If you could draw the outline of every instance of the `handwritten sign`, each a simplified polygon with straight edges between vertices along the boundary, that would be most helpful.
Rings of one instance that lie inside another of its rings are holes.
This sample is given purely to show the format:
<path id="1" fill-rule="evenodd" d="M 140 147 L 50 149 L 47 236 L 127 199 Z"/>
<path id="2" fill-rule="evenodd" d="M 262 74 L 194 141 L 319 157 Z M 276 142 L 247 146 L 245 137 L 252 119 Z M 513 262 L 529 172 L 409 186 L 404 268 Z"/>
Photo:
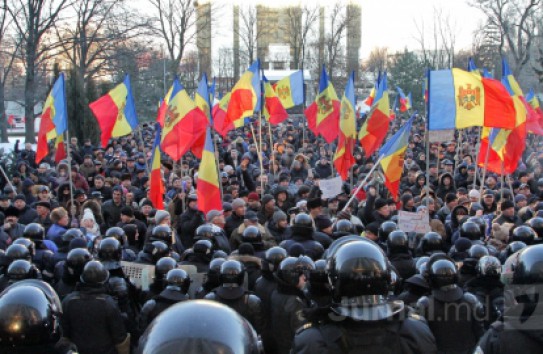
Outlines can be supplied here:
<path id="1" fill-rule="evenodd" d="M 326 199 L 332 198 L 343 192 L 342 187 L 343 183 L 341 177 L 336 177 L 331 179 L 325 180 L 320 180 L 319 183 L 320 190 L 321 190 L 323 194 L 321 198 Z"/>
<path id="2" fill-rule="evenodd" d="M 425 209 L 417 213 L 404 211 L 399 211 L 398 218 L 398 225 L 399 229 L 405 232 L 426 233 L 431 231 L 429 223 L 429 214 L 427 209 Z"/>

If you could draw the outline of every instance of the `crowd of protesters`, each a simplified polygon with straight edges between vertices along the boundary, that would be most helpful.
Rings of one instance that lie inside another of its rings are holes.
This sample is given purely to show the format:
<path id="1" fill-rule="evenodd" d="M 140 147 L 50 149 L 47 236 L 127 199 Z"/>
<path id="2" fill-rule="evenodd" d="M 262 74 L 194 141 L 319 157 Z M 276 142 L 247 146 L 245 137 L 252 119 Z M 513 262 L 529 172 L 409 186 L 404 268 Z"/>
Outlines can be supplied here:
<path id="1" fill-rule="evenodd" d="M 176 162 L 162 154 L 161 166 L 165 189 L 165 210 L 156 210 L 150 199 L 149 170 L 154 133 L 152 125 L 142 124 L 141 133 L 113 139 L 105 149 L 72 137 L 69 142 L 70 157 L 56 165 L 54 148 L 37 164 L 31 144 L 14 144 L 14 164 L 4 167 L 8 180 L 0 179 L 0 290 L 13 288 L 14 284 L 38 278 L 50 284 L 63 303 L 56 337 L 34 342 L 0 327 L 0 347 L 14 353 L 48 347 L 53 354 L 75 350 L 80 353 L 128 353 L 133 349 L 153 353 L 149 346 L 158 330 L 148 326 L 159 314 L 178 302 L 206 299 L 228 305 L 250 323 L 263 342 L 265 353 L 325 353 L 374 352 L 450 353 L 507 352 L 507 347 L 530 353 L 543 349 L 543 326 L 509 328 L 504 318 L 519 316 L 519 305 L 534 304 L 530 296 L 507 298 L 507 285 L 526 283 L 526 277 L 536 284 L 543 283 L 543 268 L 525 270 L 524 278 L 505 262 L 515 253 L 517 263 L 532 248 L 543 263 L 543 250 L 537 245 L 543 238 L 543 139 L 529 135 L 524 155 L 515 174 L 501 177 L 477 167 L 479 129 L 468 129 L 447 142 L 425 144 L 425 123 L 422 115 L 416 119 L 405 158 L 399 196 L 391 196 L 379 171 L 368 177 L 366 186 L 355 191 L 377 160 L 374 155 L 367 159 L 359 146 L 353 153 L 356 161 L 339 195 L 323 200 L 318 181 L 336 176 L 333 160 L 336 147 L 311 134 L 300 117 L 291 117 L 280 126 L 247 128 L 231 131 L 225 138 L 215 135 L 223 209 L 202 213 L 198 208 L 198 160 L 189 154 Z M 406 233 L 398 228 L 398 211 L 418 212 L 428 210 L 431 231 L 425 234 Z M 121 261 L 155 266 L 155 279 L 148 290 L 139 289 L 122 269 Z M 377 263 L 373 272 L 357 277 L 357 269 L 345 261 L 345 269 L 338 266 L 345 257 Z M 199 288 L 189 291 L 191 275 L 177 266 L 192 265 L 206 278 Z M 465 304 L 467 308 L 452 315 L 447 312 L 447 303 Z M 391 134 L 398 130 L 407 117 L 397 117 L 391 124 Z M 517 334 L 503 341 L 504 326 Z M 507 269 L 514 281 L 500 281 Z M 543 316 L 535 304 L 531 316 Z"/>

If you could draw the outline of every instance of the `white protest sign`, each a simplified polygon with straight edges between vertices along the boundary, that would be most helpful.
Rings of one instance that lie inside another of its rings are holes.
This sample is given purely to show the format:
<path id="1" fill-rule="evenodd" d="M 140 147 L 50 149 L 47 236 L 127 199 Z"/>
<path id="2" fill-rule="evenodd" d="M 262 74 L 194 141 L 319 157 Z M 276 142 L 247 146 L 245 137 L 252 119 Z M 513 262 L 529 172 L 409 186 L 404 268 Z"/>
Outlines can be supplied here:
<path id="1" fill-rule="evenodd" d="M 426 233 L 431 231 L 429 223 L 429 214 L 427 209 L 425 209 L 417 213 L 404 211 L 399 211 L 398 218 L 398 228 L 405 232 Z"/>
<path id="2" fill-rule="evenodd" d="M 434 130 L 430 131 L 429 141 L 432 142 L 444 142 L 454 140 L 454 129 L 449 129 L 451 130 Z"/>
<path id="3" fill-rule="evenodd" d="M 320 190 L 321 190 L 323 194 L 321 198 L 326 199 L 332 198 L 343 192 L 342 187 L 343 183 L 341 177 L 336 177 L 331 179 L 325 180 L 320 180 L 319 183 Z"/>

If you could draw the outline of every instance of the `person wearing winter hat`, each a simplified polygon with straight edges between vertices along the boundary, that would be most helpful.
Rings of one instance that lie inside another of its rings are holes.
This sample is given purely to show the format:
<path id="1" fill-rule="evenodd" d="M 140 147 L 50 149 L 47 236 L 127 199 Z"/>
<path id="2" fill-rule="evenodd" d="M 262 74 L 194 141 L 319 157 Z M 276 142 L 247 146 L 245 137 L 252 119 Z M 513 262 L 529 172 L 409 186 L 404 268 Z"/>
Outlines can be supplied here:
<path id="1" fill-rule="evenodd" d="M 328 235 L 332 235 L 332 226 L 333 224 L 331 220 L 328 216 L 324 215 L 318 215 L 315 219 L 315 224 L 317 231 L 322 232 Z"/>
<path id="2" fill-rule="evenodd" d="M 255 192 L 249 192 L 251 193 L 247 193 L 247 198 L 246 196 L 247 202 L 247 209 L 256 212 L 260 211 L 261 207 L 260 196 Z M 243 193 L 241 191 L 240 193 L 240 197 L 243 197 Z"/>
<path id="3" fill-rule="evenodd" d="M 26 225 L 32 222 L 37 216 L 37 212 L 33 209 L 28 206 L 26 202 L 26 198 L 24 194 L 19 194 L 15 196 L 13 202 L 13 206 L 19 210 L 19 223 Z"/>
<path id="4" fill-rule="evenodd" d="M 379 222 L 379 225 L 386 221 L 390 220 L 391 215 L 389 207 L 386 199 L 378 197 L 376 188 L 373 186 L 369 186 L 367 190 L 367 197 L 366 204 L 363 211 L 362 216 L 362 221 L 365 225 L 375 221 Z"/>
<path id="5" fill-rule="evenodd" d="M 88 241 L 92 242 L 96 238 L 94 237 L 100 236 L 100 229 L 93 214 L 91 209 L 85 208 L 83 212 L 83 215 L 80 222 L 81 228 L 84 234 Z"/>
<path id="6" fill-rule="evenodd" d="M 505 223 L 510 223 L 516 225 L 514 226 L 518 226 L 523 223 L 521 218 L 515 213 L 515 206 L 513 202 L 509 200 L 504 200 L 500 205 L 501 215 L 492 222 L 498 223 L 496 224 L 502 225 Z"/>
<path id="7" fill-rule="evenodd" d="M 286 213 L 280 210 L 274 212 L 272 217 L 265 226 L 268 233 L 272 235 L 275 239 L 276 243 L 279 244 L 286 238 L 290 231 L 290 227 Z"/>
<path id="8" fill-rule="evenodd" d="M 257 214 L 259 221 L 260 224 L 265 225 L 273 216 L 275 211 L 279 209 L 275 207 L 275 200 L 273 196 L 269 194 L 266 194 L 262 196 L 261 207 Z"/>
<path id="9" fill-rule="evenodd" d="M 231 215 L 226 218 L 225 231 L 228 237 L 230 237 L 235 229 L 236 229 L 243 223 L 244 217 L 246 210 L 246 204 L 244 200 L 240 198 L 236 198 L 231 202 L 232 211 Z"/>

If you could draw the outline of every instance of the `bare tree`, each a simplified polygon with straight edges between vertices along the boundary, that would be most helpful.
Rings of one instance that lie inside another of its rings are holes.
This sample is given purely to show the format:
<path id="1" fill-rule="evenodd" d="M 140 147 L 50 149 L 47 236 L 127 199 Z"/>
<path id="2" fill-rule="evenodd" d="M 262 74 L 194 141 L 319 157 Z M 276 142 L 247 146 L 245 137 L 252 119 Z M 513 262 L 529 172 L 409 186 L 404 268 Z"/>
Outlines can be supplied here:
<path id="1" fill-rule="evenodd" d="M 306 5 L 289 7 L 285 10 L 288 18 L 288 23 L 285 30 L 289 39 L 289 44 L 293 55 L 292 60 L 296 69 L 304 69 L 306 50 L 313 28 L 319 17 L 319 7 L 315 5 L 304 4 Z"/>
<path id="2" fill-rule="evenodd" d="M 14 37 L 9 31 L 12 20 L 8 14 L 7 7 L 7 0 L 2 0 L 0 3 L 0 81 L 0 142 L 8 142 L 7 129 L 7 118 L 5 110 L 5 86 L 20 47 L 21 41 Z"/>
<path id="3" fill-rule="evenodd" d="M 232 48 L 227 48 L 223 47 L 219 49 L 217 58 L 215 62 L 215 66 L 218 70 L 217 75 L 217 87 L 216 92 L 221 94 L 231 90 L 235 82 L 234 58 L 234 54 Z"/>
<path id="4" fill-rule="evenodd" d="M 240 66 L 243 68 L 248 66 L 256 59 L 258 52 L 258 42 L 264 33 L 264 26 L 259 26 L 258 21 L 258 15 L 257 8 L 252 5 L 248 6 L 243 6 L 239 8 L 239 28 L 234 28 L 234 36 L 238 36 L 241 43 L 240 54 L 240 60 L 241 58 Z"/>
<path id="5" fill-rule="evenodd" d="M 518 76 L 523 69 L 531 60 L 532 51 L 537 33 L 537 27 L 541 20 L 541 0 L 471 0 L 470 5 L 482 11 L 486 17 L 490 25 L 496 26 L 499 30 L 499 51 L 502 56 L 508 55 L 511 60 L 513 75 Z"/>
<path id="6" fill-rule="evenodd" d="M 433 7 L 433 22 L 430 29 L 427 28 L 424 19 L 419 22 L 415 21 L 415 25 L 417 30 L 417 35 L 415 39 L 419 44 L 421 48 L 421 56 L 426 65 L 434 69 L 445 68 L 451 68 L 454 60 L 457 27 L 448 14 L 444 14 L 442 9 Z M 426 35 L 430 32 L 430 36 Z"/>
<path id="7" fill-rule="evenodd" d="M 67 0 L 10 0 L 7 5 L 7 10 L 10 15 L 17 32 L 17 36 L 21 39 L 21 48 L 23 51 L 23 58 L 25 65 L 25 138 L 26 142 L 35 143 L 34 120 L 34 112 L 36 84 L 35 78 L 40 61 L 51 48 L 51 45 L 44 43 L 45 35 L 49 33 L 56 20 L 58 20 L 61 13 L 70 2 Z"/>
<path id="8" fill-rule="evenodd" d="M 327 58 L 327 65 L 330 78 L 334 78 L 336 70 L 345 71 L 342 69 L 345 65 L 345 50 L 344 41 L 348 26 L 352 18 L 346 8 L 347 7 L 344 3 L 338 2 L 333 5 L 328 18 L 330 22 L 330 28 L 324 42 Z"/>
<path id="9" fill-rule="evenodd" d="M 370 53 L 368 58 L 363 66 L 363 70 L 369 72 L 375 73 L 385 70 L 387 66 L 388 48 L 384 47 L 375 47 Z"/>

